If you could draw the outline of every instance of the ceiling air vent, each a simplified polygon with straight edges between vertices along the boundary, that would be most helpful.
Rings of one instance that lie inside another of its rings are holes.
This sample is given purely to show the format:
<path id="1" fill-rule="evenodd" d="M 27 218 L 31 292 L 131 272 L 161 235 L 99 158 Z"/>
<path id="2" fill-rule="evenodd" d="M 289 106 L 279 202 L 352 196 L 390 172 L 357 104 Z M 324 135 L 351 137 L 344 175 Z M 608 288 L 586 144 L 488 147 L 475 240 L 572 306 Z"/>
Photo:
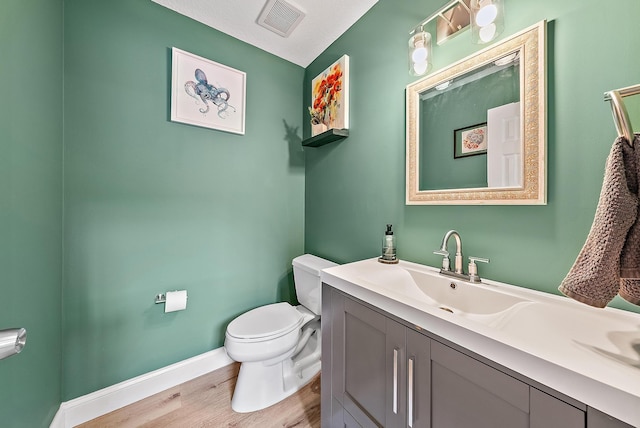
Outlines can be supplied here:
<path id="1" fill-rule="evenodd" d="M 257 23 L 267 29 L 283 37 L 288 37 L 304 17 L 306 15 L 300 10 L 288 2 L 281 0 L 269 0 L 263 9 L 258 19 Z"/>

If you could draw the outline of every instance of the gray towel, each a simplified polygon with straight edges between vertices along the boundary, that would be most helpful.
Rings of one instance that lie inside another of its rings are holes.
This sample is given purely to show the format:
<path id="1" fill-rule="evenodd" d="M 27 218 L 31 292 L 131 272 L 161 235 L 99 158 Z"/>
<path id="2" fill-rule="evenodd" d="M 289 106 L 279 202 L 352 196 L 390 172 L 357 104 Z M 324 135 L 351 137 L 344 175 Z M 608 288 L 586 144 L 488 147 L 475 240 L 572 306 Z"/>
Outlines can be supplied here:
<path id="1" fill-rule="evenodd" d="M 581 302 L 597 307 L 604 307 L 620 292 L 622 297 L 636 304 L 640 303 L 640 279 L 620 279 L 624 276 L 628 278 L 628 273 L 640 271 L 640 227 L 638 221 L 638 168 L 640 162 L 637 158 L 640 150 L 634 150 L 623 137 L 618 137 L 614 143 L 606 163 L 605 176 L 594 220 L 586 241 L 573 266 L 559 287 L 559 291 Z M 634 147 L 638 147 L 640 140 L 636 135 L 634 139 Z M 634 274 L 630 278 L 640 278 Z M 621 276 L 621 266 L 624 272 Z"/>
<path id="2" fill-rule="evenodd" d="M 628 233 L 621 255 L 621 265 L 620 269 L 621 283 L 621 287 L 619 293 L 624 299 L 636 305 L 640 305 L 640 216 L 638 216 Z M 635 193 L 637 198 L 640 197 L 639 186 L 640 188 L 640 135 L 636 135 L 634 139 L 634 148 L 636 155 L 636 169 L 633 177 L 628 177 L 629 187 L 632 192 Z M 640 199 L 637 200 L 640 208 Z"/>

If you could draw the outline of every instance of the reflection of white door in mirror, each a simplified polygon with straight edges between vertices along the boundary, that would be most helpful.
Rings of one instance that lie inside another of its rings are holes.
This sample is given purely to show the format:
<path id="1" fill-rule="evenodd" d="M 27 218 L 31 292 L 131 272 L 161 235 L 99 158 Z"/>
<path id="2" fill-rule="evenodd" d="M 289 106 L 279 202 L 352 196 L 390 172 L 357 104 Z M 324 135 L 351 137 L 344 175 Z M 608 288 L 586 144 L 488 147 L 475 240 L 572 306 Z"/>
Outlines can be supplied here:
<path id="1" fill-rule="evenodd" d="M 520 135 L 520 101 L 489 109 L 487 113 L 487 132 L 488 136 L 487 147 L 487 173 L 488 187 L 522 187 L 522 147 Z"/>

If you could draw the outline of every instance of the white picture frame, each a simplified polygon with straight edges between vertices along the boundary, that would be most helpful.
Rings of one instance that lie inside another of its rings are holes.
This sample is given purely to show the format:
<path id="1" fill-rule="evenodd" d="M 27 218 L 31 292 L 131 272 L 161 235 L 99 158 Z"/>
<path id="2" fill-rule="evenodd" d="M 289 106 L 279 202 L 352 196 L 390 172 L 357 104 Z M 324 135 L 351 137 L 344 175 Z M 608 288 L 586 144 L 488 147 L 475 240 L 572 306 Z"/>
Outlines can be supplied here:
<path id="1" fill-rule="evenodd" d="M 173 47 L 172 52 L 171 105 L 171 121 L 244 135 L 245 131 L 246 73 L 213 61 Z"/>

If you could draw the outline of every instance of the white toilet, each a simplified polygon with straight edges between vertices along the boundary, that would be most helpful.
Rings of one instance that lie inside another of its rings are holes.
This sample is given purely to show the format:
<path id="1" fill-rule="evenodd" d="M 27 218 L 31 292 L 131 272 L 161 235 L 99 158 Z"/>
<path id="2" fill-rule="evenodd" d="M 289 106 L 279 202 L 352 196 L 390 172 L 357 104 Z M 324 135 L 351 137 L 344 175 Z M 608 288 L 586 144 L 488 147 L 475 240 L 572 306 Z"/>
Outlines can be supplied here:
<path id="1" fill-rule="evenodd" d="M 312 379 L 320 370 L 321 343 L 320 324 L 321 302 L 321 285 L 320 270 L 337 265 L 333 262 L 308 254 L 294 258 L 292 262 L 296 294 L 300 305 L 295 307 L 286 302 L 265 305 L 246 312 L 229 323 L 225 337 L 225 348 L 229 357 L 241 364 L 232 400 L 232 409 L 238 413 L 252 412 L 271 406 L 297 391 Z"/>

